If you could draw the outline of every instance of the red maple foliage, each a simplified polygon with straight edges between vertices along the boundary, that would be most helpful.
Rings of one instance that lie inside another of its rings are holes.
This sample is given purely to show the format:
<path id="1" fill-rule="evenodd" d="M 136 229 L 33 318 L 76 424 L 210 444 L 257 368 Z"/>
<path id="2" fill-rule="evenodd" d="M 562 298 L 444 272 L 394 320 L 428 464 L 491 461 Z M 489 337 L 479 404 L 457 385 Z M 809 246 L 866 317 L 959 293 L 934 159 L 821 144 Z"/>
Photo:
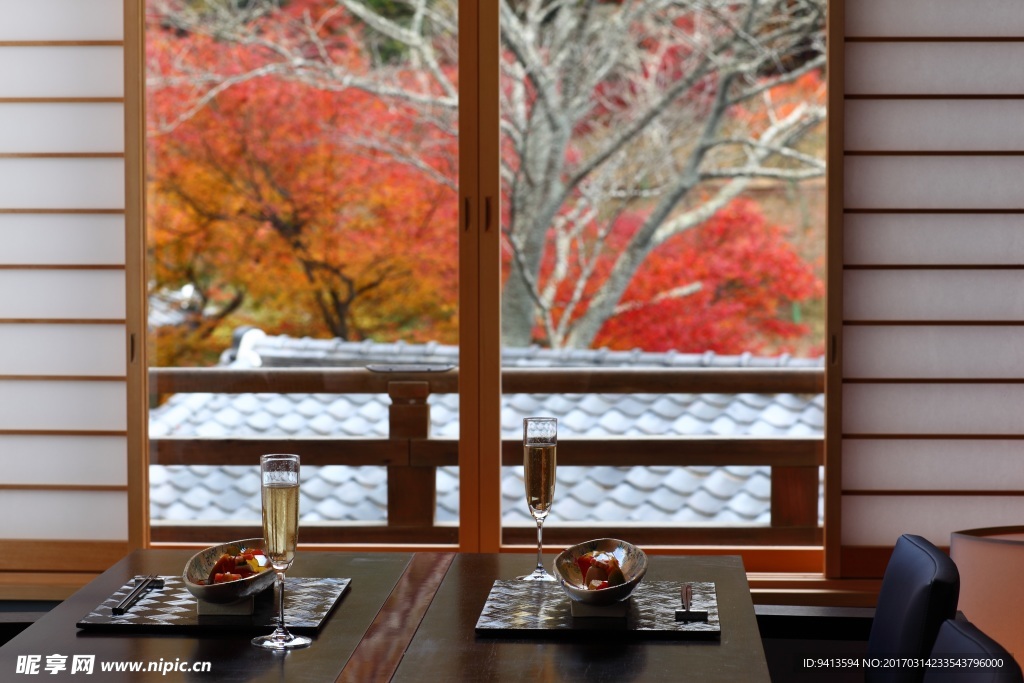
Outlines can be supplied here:
<path id="1" fill-rule="evenodd" d="M 441 176 L 456 178 L 457 141 L 423 121 L 415 110 L 358 89 L 326 90 L 269 72 L 225 88 L 202 107 L 190 110 L 197 86 L 188 74 L 202 66 L 230 79 L 272 62 L 259 46 L 230 44 L 155 26 L 148 31 L 150 72 L 169 77 L 167 86 L 151 91 L 148 109 L 150 132 L 149 223 L 153 290 L 174 290 L 189 284 L 198 291 L 198 304 L 187 313 L 187 323 L 158 333 L 157 364 L 192 364 L 214 360 L 236 326 L 254 323 L 271 333 L 359 339 L 455 342 L 457 338 L 458 263 L 457 196 L 451 186 L 427 180 L 421 169 L 365 142 L 382 139 L 416 152 L 418 161 Z M 596 346 L 732 353 L 786 350 L 789 340 L 807 331 L 788 314 L 791 306 L 821 295 L 822 284 L 793 248 L 783 227 L 769 223 L 751 200 L 735 201 L 704 225 L 670 239 L 652 252 L 596 340 Z M 331 58 L 357 73 L 372 68 L 361 49 L 359 28 L 339 13 L 323 27 L 333 35 Z M 594 296 L 610 269 L 614 256 L 645 218 L 641 210 L 622 215 L 615 223 L 584 294 Z M 281 11 L 321 13 L 335 2 L 305 0 L 285 5 Z M 555 300 L 564 308 L 576 283 L 571 266 Z M 549 246 L 542 278 L 551 277 L 556 251 Z M 661 65 L 666 77 L 678 77 L 674 61 Z M 681 289 L 697 283 L 700 289 L 680 297 Z M 821 84 L 810 80 L 797 86 L 812 89 Z"/>
<path id="2" fill-rule="evenodd" d="M 791 350 L 791 341 L 807 334 L 807 325 L 793 321 L 792 307 L 823 295 L 823 285 L 811 265 L 803 260 L 789 241 L 786 228 L 769 223 L 752 200 L 737 199 L 704 224 L 672 238 L 656 249 L 633 279 L 615 314 L 602 327 L 595 346 L 616 349 L 640 348 L 652 351 L 715 352 L 733 354 L 748 352 L 777 353 Z M 583 297 L 587 298 L 597 292 L 610 271 L 615 256 L 645 219 L 642 212 L 629 212 L 617 219 Z M 564 306 L 570 299 L 579 274 L 577 270 L 561 283 L 557 299 Z M 554 268 L 554 257 L 549 253 L 542 275 L 549 278 Z"/>

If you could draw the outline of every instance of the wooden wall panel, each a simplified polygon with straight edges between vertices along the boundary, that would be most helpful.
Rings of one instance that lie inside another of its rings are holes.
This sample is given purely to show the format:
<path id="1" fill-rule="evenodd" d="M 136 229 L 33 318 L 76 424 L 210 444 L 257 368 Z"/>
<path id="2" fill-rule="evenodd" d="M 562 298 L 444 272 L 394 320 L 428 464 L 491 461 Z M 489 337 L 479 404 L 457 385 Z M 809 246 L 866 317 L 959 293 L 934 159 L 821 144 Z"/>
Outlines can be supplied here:
<path id="1" fill-rule="evenodd" d="M 1015 210 L 1024 205 L 1024 185 L 1017 181 L 1024 173 L 1024 156 L 889 156 L 849 156 L 845 163 L 846 188 L 845 205 L 847 209 L 885 210 L 889 209 L 912 210 Z"/>
<path id="2" fill-rule="evenodd" d="M 12 40 L 23 41 L 42 40 L 47 41 L 120 40 L 123 36 L 123 0 L 0 0 L 0 16 L 4 17 L 0 25 L 0 40 L 7 41 Z"/>
<path id="3" fill-rule="evenodd" d="M 1019 409 L 1024 403 L 1024 383 L 1000 384 L 951 384 L 931 383 L 923 384 L 893 383 L 847 384 L 843 392 L 843 414 L 844 432 L 847 436 L 879 434 L 902 435 L 963 435 L 978 434 L 1008 436 L 1024 433 L 1024 412 Z"/>
<path id="4" fill-rule="evenodd" d="M 885 270 L 848 270 L 843 276 L 845 316 L 848 321 L 1015 321 L 1024 318 L 1024 297 L 1011 296 L 1024 286 L 1024 271 L 1015 269 L 1000 270 L 975 267 L 968 269 L 903 269 L 895 267 Z"/>
<path id="5" fill-rule="evenodd" d="M 1024 90 L 1024 70 L 1015 67 L 1024 60 L 1024 43 L 1011 42 L 909 41 L 873 42 L 848 42 L 846 46 L 846 95 L 962 95 L 993 94 L 1014 95 Z"/>
<path id="6" fill-rule="evenodd" d="M 1024 34 L 1024 5 L 1018 0 L 980 0 L 976 2 L 964 2 L 960 0 L 850 0 L 846 5 L 846 36 L 906 36 L 929 37 L 943 36 L 954 37 L 1018 37 Z"/>
<path id="7" fill-rule="evenodd" d="M 893 325 L 851 325 L 844 328 L 845 350 L 843 361 L 843 374 L 849 380 L 906 379 L 962 380 L 980 379 L 1001 381 L 1024 378 L 1024 329 L 1016 325 L 997 326 L 974 325 Z"/>
<path id="8" fill-rule="evenodd" d="M 126 429 L 125 408 L 125 385 L 123 381 L 95 381 L 74 379 L 70 380 L 0 380 L 0 431 L 41 431 L 122 432 Z"/>
<path id="9" fill-rule="evenodd" d="M 864 439 L 848 439 L 844 448 L 843 482 L 848 491 L 868 491 L 879 492 L 921 489 L 935 491 L 1016 491 L 1024 488 L 1021 476 L 1021 454 L 1024 450 L 1024 443 L 1015 439 L 951 439 L 947 438 L 903 439 L 868 438 Z"/>
<path id="10" fill-rule="evenodd" d="M 15 490 L 5 490 L 0 499 L 0 518 L 18 521 L 4 526 L 4 537 L 8 539 L 45 540 L 85 539 L 103 541 L 117 541 L 127 537 L 127 519 L 123 512 L 127 505 L 125 491 L 30 490 Z M 69 562 L 69 569 L 74 569 L 73 562 Z"/>
<path id="11" fill-rule="evenodd" d="M 0 102 L 0 154 L 121 153 L 124 149 L 124 106 L 119 102 Z"/>
<path id="12" fill-rule="evenodd" d="M 16 563 L 0 563 L 0 597 L 63 598 L 76 583 L 108 565 L 128 547 L 131 456 L 128 451 L 127 308 L 127 238 L 141 225 L 127 223 L 127 104 L 138 100 L 125 98 L 125 10 L 142 11 L 140 0 L 0 0 L 0 217 L 0 290 L 7 293 L 0 302 L 0 514 L 7 521 L 0 542 L 15 541 L 30 554 Z M 82 549 L 95 555 L 84 562 Z"/>
<path id="13" fill-rule="evenodd" d="M 0 92 L 3 98 L 120 98 L 123 94 L 123 49 L 119 46 L 87 46 L 69 44 L 65 45 L 23 45 L 7 46 L 0 50 Z"/>
<path id="14" fill-rule="evenodd" d="M 1024 117 L 1024 102 L 1017 100 L 965 100 L 949 99 L 927 100 L 892 99 L 876 100 L 852 100 L 846 104 L 845 133 L 846 150 L 854 152 L 905 151 L 982 151 L 1003 152 L 1009 150 L 1024 150 L 1024 127 L 1017 125 Z"/>
<path id="15" fill-rule="evenodd" d="M 3 261 L 5 265 L 80 265 L 84 266 L 105 265 L 123 265 L 125 261 L 125 219 L 122 212 L 106 214 L 49 213 L 45 214 L 0 214 L 0 242 L 3 246 Z"/>
<path id="16" fill-rule="evenodd" d="M 99 320 L 123 318 L 125 314 L 125 289 L 124 274 L 121 270 L 59 269 L 21 267 L 0 270 L 0 291 L 17 292 L 18 296 L 0 298 L 0 319 L 44 319 L 48 320 L 71 319 Z"/>
<path id="17" fill-rule="evenodd" d="M 892 547 L 901 534 L 909 533 L 920 535 L 948 548 L 951 530 L 1017 525 L 1024 516 L 1024 497 L 1018 493 L 1009 495 L 845 495 L 843 501 L 843 536 L 845 545 L 853 547 Z"/>
<path id="18" fill-rule="evenodd" d="M 0 209 L 28 207 L 39 209 L 76 211 L 89 210 L 96 211 L 124 209 L 124 161 L 118 158 L 0 158 Z"/>
<path id="19" fill-rule="evenodd" d="M 845 263 L 850 266 L 898 266 L 945 265 L 1013 266 L 1024 263 L 1024 215 L 1016 214 L 913 213 L 909 214 L 874 213 L 847 215 L 844 221 Z"/>
<path id="20" fill-rule="evenodd" d="M 123 325 L 114 324 L 22 324 L 0 323 L 0 376 L 21 376 L 30 375 L 50 377 L 68 376 L 83 377 L 123 377 L 125 372 L 123 343 L 124 339 Z"/>
<path id="21" fill-rule="evenodd" d="M 841 397 L 841 441 L 830 453 L 840 465 L 841 523 L 829 546 L 832 576 L 882 576 L 892 545 L 901 533 L 919 533 L 944 547 L 955 530 L 1018 523 L 1024 514 L 1024 485 L 1019 484 L 1024 459 L 1024 313 L 1024 187 L 1019 180 L 1024 174 L 1024 69 L 1024 4 L 1011 0 L 963 3 L 952 0 L 851 0 L 844 4 L 843 55 L 842 251 L 841 267 L 829 277 L 842 288 L 842 321 L 829 323 L 837 338 L 843 387 L 831 395 Z"/>
<path id="22" fill-rule="evenodd" d="M 125 487 L 127 482 L 126 469 L 127 446 L 125 436 L 62 436 L 50 434 L 36 435 L 7 435 L 0 435 L 0 464 L 3 468 L 5 484 L 24 486 L 80 486 Z"/>

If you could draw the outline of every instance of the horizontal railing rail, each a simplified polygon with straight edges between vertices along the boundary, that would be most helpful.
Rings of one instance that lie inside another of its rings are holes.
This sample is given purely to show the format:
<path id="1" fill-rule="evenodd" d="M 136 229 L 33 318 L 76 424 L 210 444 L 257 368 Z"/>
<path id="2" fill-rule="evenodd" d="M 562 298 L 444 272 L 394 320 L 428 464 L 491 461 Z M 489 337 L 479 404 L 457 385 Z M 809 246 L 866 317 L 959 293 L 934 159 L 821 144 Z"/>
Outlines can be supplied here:
<path id="1" fill-rule="evenodd" d="M 690 393 L 815 394 L 824 392 L 824 369 L 818 368 L 506 368 L 501 372 L 504 393 L 607 393 L 686 394 Z M 429 382 L 431 393 L 456 393 L 458 389 L 458 370 L 411 372 L 379 372 L 361 368 L 332 368 L 293 368 L 232 369 L 228 368 L 154 368 L 150 370 L 150 391 L 157 394 L 202 392 L 237 393 L 387 393 L 389 384 L 395 381 Z"/>
<path id="2" fill-rule="evenodd" d="M 458 370 L 412 369 L 405 365 L 401 371 L 375 371 L 363 368 L 269 368 L 240 370 L 221 368 L 155 368 L 150 370 L 150 391 L 155 397 L 175 393 L 273 393 L 386 394 L 392 399 L 388 439 L 301 437 L 207 438 L 166 436 L 151 438 L 150 463 L 158 465 L 252 465 L 253 452 L 300 451 L 305 465 L 383 466 L 388 468 L 387 522 L 305 524 L 302 535 L 305 543 L 398 544 L 457 544 L 458 526 L 435 523 L 436 489 L 435 468 L 458 465 L 458 440 L 429 437 L 429 394 L 458 392 Z M 692 436 L 676 437 L 561 438 L 559 445 L 560 466 L 767 466 L 771 468 L 771 525 L 702 525 L 553 523 L 546 526 L 545 537 L 554 543 L 619 533 L 646 545 L 734 545 L 805 546 L 822 544 L 822 531 L 818 524 L 819 467 L 824 463 L 823 438 L 814 436 L 777 438 Z M 501 374 L 504 393 L 716 394 L 823 394 L 823 368 L 587 368 L 505 368 Z M 153 542 L 201 542 L 229 536 L 241 538 L 260 534 L 257 524 L 155 522 L 151 528 Z M 503 530 L 504 545 L 530 545 L 536 535 L 533 525 L 507 525 Z M 522 444 L 517 438 L 502 441 L 502 465 L 522 464 Z"/>

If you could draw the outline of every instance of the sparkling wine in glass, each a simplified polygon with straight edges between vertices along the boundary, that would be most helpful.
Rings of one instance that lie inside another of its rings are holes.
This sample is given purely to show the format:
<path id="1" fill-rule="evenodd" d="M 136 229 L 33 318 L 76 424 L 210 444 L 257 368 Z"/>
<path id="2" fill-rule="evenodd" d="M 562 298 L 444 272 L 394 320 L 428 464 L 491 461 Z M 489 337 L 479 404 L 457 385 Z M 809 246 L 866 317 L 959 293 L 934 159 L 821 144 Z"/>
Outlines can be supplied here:
<path id="1" fill-rule="evenodd" d="M 285 573 L 294 559 L 297 542 L 299 511 L 299 456 L 290 454 L 269 454 L 261 456 L 262 508 L 265 551 L 277 576 L 278 610 L 278 625 L 273 633 L 252 639 L 252 643 L 257 646 L 273 650 L 286 650 L 308 646 L 311 642 L 311 638 L 292 634 L 286 629 L 284 606 L 284 585 Z"/>
<path id="2" fill-rule="evenodd" d="M 542 531 L 543 523 L 550 511 L 555 487 L 557 424 L 556 418 L 543 418 L 535 417 L 524 419 L 524 480 L 528 507 L 537 524 L 537 565 L 533 572 L 517 579 L 529 581 L 555 581 L 554 577 L 544 569 L 542 561 Z"/>

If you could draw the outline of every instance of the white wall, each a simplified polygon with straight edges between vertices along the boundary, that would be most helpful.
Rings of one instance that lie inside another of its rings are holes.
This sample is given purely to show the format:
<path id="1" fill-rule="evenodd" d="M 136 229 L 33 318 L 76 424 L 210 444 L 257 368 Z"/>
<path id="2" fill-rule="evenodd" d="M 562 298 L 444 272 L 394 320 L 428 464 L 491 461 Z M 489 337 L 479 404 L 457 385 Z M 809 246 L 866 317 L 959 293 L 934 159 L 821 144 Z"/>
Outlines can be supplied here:
<path id="1" fill-rule="evenodd" d="M 0 321 L 0 517 L 7 520 L 0 538 L 33 540 L 125 541 L 128 533 L 127 516 L 124 103 L 123 0 L 0 0 L 0 187 Z"/>
<path id="2" fill-rule="evenodd" d="M 918 533 L 945 547 L 954 530 L 1022 523 L 1024 515 L 1024 415 L 1024 214 L 1024 101 L 997 98 L 1024 93 L 1024 43 L 989 40 L 1024 35 L 1024 3 L 1008 0 L 965 3 L 954 0 L 854 0 L 846 1 L 843 328 L 842 546 L 891 546 L 901 533 Z"/>

